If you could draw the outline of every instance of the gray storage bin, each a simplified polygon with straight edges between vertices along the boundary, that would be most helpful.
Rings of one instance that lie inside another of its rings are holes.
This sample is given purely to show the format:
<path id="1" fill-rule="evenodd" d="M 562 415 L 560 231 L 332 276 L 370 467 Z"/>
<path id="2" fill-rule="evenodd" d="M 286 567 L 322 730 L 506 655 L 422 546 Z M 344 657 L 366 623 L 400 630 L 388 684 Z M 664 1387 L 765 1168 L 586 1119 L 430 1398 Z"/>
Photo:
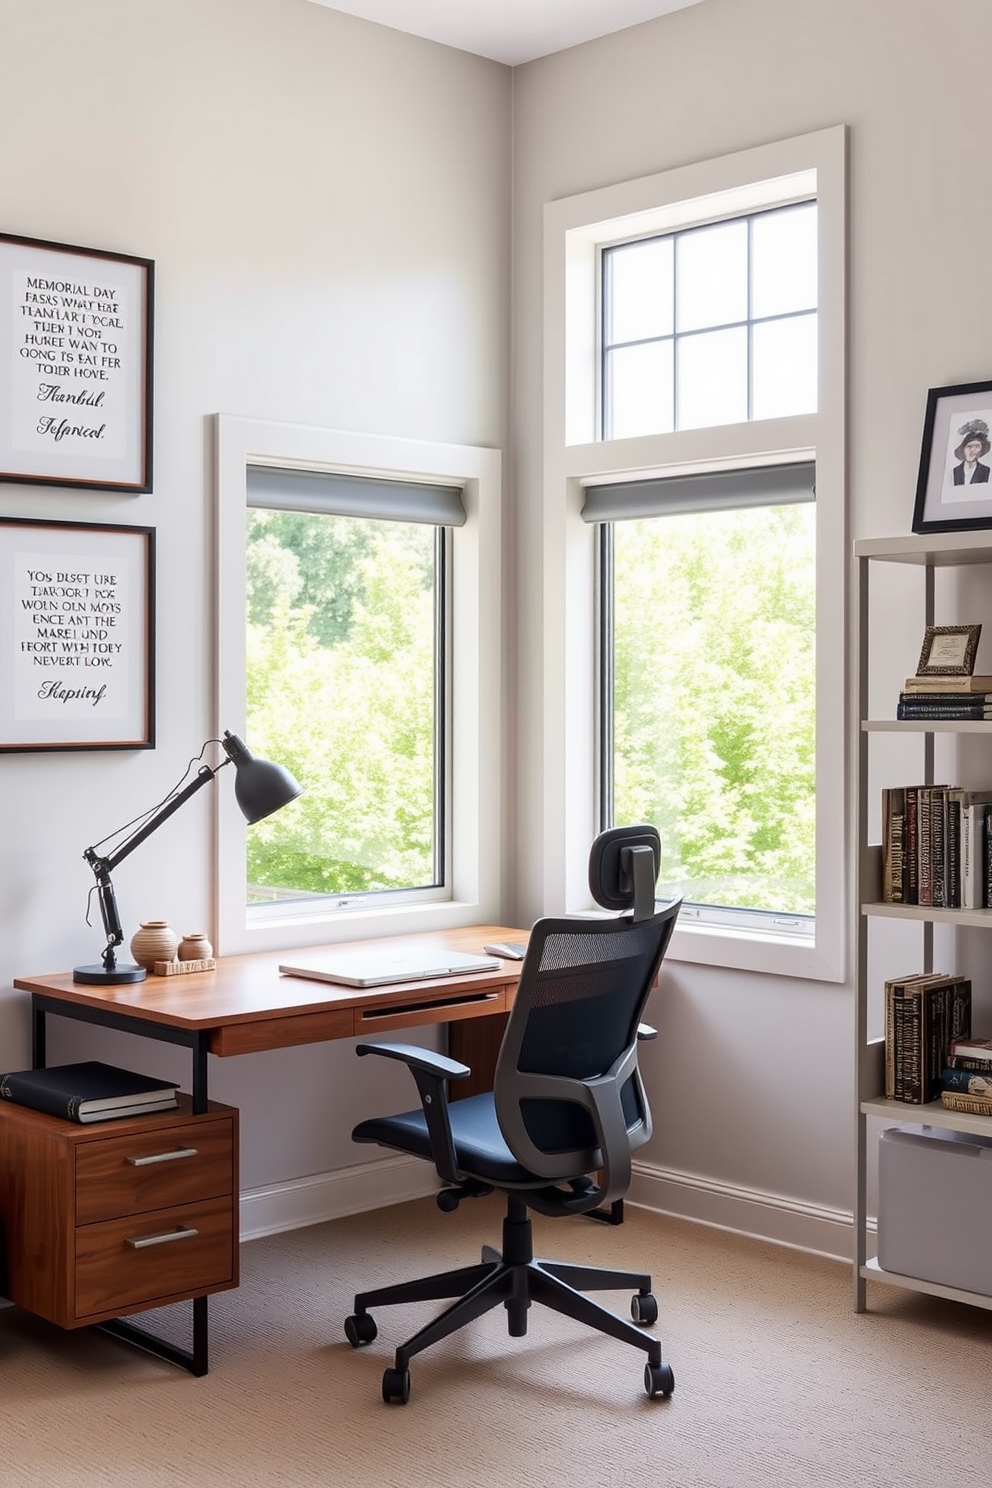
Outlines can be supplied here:
<path id="1" fill-rule="evenodd" d="M 940 1128 L 885 1129 L 879 1139 L 878 1262 L 884 1270 L 992 1296 L 992 1139 Z"/>

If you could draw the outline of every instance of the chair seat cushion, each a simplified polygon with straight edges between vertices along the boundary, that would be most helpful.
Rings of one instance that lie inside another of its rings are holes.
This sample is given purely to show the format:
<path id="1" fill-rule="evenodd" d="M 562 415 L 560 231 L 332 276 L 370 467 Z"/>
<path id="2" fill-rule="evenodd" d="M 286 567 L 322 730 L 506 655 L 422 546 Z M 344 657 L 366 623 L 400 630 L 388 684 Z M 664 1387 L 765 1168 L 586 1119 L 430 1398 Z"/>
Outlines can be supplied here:
<path id="1" fill-rule="evenodd" d="M 548 1180 L 534 1175 L 514 1158 L 503 1137 L 496 1118 L 492 1092 L 454 1101 L 448 1106 L 454 1146 L 458 1167 L 468 1175 L 498 1186 L 503 1184 L 545 1186 Z M 352 1132 L 353 1141 L 379 1144 L 432 1161 L 431 1145 L 423 1112 L 420 1108 L 394 1115 L 369 1119 L 359 1124 Z"/>

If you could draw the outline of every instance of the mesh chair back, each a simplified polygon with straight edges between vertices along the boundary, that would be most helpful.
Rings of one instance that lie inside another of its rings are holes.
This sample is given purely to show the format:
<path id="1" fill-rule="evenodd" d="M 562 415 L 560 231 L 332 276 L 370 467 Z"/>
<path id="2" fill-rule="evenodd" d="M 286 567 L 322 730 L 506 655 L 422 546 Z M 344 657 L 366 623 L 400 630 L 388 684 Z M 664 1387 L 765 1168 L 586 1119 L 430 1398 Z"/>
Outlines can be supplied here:
<path id="1" fill-rule="evenodd" d="M 591 1173 L 614 1162 L 629 1172 L 629 1152 L 652 1134 L 650 1112 L 637 1067 L 637 1029 L 671 936 L 681 900 L 636 924 L 629 920 L 541 919 L 533 927 L 516 997 L 498 1058 L 494 1084 L 496 1114 L 505 1139 L 515 1157 L 534 1174 L 554 1180 Z"/>

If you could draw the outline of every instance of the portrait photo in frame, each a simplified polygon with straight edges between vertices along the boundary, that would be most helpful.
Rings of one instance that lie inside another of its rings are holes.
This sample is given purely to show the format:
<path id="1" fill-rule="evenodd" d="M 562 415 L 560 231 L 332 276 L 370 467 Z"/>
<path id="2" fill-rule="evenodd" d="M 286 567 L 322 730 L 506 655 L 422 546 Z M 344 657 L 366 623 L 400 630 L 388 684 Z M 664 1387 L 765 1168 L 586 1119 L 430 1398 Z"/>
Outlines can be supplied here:
<path id="1" fill-rule="evenodd" d="M 140 495 L 152 490 L 152 367 L 154 264 L 147 259 L 0 233 L 0 410 L 0 481 L 100 489 Z"/>
<path id="2" fill-rule="evenodd" d="M 927 626 L 916 673 L 917 677 L 968 676 L 973 675 L 982 625 L 978 624 L 967 625 Z"/>
<path id="3" fill-rule="evenodd" d="M 155 696 L 154 679 L 155 532 L 154 528 L 0 517 L 0 753 L 45 750 L 138 749 L 154 747 Z"/>
<path id="4" fill-rule="evenodd" d="M 928 396 L 912 530 L 918 533 L 992 528 L 992 415 L 992 381 L 930 389 Z"/>

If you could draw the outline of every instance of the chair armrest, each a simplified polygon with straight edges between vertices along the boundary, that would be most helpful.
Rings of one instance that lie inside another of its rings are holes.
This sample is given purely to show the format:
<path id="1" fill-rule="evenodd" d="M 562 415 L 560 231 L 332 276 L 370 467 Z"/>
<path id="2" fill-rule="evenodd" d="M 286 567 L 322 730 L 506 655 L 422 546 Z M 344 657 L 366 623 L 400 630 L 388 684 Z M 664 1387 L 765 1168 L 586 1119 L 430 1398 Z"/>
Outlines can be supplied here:
<path id="1" fill-rule="evenodd" d="M 470 1067 L 439 1053 L 417 1046 L 385 1042 L 381 1043 L 362 1043 L 357 1046 L 356 1052 L 360 1057 L 372 1053 L 399 1060 L 408 1065 L 412 1071 L 421 1071 L 435 1074 L 448 1079 L 466 1078 L 471 1072 Z"/>
<path id="2" fill-rule="evenodd" d="M 640 1023 L 637 1029 L 636 1036 L 638 1041 L 650 1041 L 656 1039 L 658 1035 L 657 1029 L 644 1023 Z"/>
<path id="3" fill-rule="evenodd" d="M 436 1169 L 441 1179 L 448 1183 L 462 1184 L 466 1177 L 458 1167 L 449 1117 L 446 1080 L 466 1078 L 471 1072 L 470 1067 L 441 1054 L 415 1046 L 392 1043 L 362 1043 L 355 1048 L 358 1055 L 376 1054 L 395 1059 L 407 1065 L 417 1085 Z"/>

